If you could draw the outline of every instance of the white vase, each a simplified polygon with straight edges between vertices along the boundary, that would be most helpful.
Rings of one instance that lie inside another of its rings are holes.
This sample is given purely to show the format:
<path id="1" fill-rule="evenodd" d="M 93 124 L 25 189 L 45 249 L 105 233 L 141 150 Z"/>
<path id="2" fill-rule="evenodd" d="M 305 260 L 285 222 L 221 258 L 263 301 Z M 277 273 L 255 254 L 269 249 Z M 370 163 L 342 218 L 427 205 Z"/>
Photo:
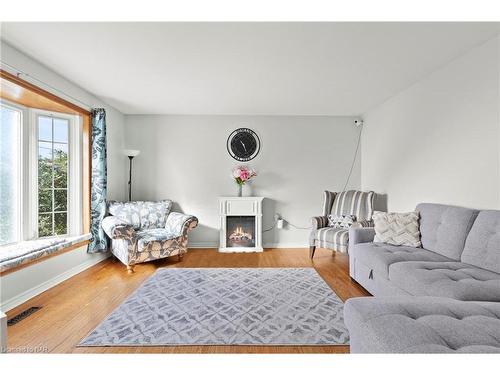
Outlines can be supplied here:
<path id="1" fill-rule="evenodd" d="M 242 196 L 245 197 L 251 197 L 252 195 L 252 188 L 251 186 L 248 182 L 242 186 Z"/>

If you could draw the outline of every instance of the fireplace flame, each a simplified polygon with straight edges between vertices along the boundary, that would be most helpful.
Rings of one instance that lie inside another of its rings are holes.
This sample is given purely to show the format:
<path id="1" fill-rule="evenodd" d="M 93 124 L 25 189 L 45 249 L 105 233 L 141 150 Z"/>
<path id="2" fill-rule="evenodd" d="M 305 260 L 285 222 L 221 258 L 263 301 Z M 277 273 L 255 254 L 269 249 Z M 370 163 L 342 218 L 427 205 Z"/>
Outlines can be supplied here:
<path id="1" fill-rule="evenodd" d="M 230 234 L 229 238 L 232 240 L 238 241 L 239 240 L 250 240 L 252 239 L 252 235 L 249 233 L 244 231 L 242 227 L 241 226 L 237 226 L 234 231 Z"/>

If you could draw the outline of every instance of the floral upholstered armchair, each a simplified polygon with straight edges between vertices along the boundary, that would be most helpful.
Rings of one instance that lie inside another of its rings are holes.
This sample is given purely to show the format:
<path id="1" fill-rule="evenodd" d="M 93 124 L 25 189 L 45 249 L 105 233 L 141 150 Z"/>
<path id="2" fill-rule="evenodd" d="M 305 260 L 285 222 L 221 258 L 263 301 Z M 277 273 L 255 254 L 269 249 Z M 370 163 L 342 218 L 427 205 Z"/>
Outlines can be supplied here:
<path id="1" fill-rule="evenodd" d="M 187 251 L 188 233 L 197 226 L 198 221 L 196 217 L 175 212 L 171 212 L 172 200 L 163 200 L 161 201 L 109 202 L 108 211 L 110 216 L 105 217 L 102 223 L 102 227 L 111 240 L 111 251 L 120 261 L 126 265 L 129 273 L 133 273 L 135 264 L 178 255 L 180 260 Z"/>
<path id="2" fill-rule="evenodd" d="M 347 252 L 349 239 L 349 227 L 374 227 L 372 217 L 374 209 L 374 199 L 375 193 L 372 191 L 366 192 L 350 190 L 339 193 L 327 191 L 324 192 L 323 210 L 322 216 L 312 217 L 312 231 L 310 235 L 310 258 L 313 258 L 316 247 L 324 248 L 341 252 Z"/>

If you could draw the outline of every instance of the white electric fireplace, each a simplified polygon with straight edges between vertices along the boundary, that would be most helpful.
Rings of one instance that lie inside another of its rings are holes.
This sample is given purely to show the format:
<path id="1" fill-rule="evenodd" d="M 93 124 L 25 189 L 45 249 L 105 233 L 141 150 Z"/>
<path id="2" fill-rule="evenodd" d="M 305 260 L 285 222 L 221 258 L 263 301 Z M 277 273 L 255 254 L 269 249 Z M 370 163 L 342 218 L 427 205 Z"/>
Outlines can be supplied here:
<path id="1" fill-rule="evenodd" d="M 219 252 L 263 252 L 262 241 L 262 207 L 263 197 L 219 197 L 220 229 L 220 241 Z"/>

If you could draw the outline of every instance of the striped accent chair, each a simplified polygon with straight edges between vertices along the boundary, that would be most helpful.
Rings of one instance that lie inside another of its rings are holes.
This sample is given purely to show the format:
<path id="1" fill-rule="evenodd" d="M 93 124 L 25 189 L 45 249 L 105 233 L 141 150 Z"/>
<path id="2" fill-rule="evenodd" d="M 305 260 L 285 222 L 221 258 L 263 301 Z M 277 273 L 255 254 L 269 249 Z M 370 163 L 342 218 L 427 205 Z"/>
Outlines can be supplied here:
<path id="1" fill-rule="evenodd" d="M 373 205 L 375 193 L 373 191 L 367 192 L 348 190 L 340 193 L 325 191 L 324 196 L 322 216 L 312 217 L 312 231 L 310 237 L 310 258 L 313 258 L 316 247 L 324 248 L 345 253 L 348 248 L 348 234 L 349 230 L 345 228 L 328 227 L 328 217 L 330 214 L 335 216 L 346 215 L 355 215 L 356 219 L 353 227 L 373 227 L 372 215 L 374 210 Z"/>

